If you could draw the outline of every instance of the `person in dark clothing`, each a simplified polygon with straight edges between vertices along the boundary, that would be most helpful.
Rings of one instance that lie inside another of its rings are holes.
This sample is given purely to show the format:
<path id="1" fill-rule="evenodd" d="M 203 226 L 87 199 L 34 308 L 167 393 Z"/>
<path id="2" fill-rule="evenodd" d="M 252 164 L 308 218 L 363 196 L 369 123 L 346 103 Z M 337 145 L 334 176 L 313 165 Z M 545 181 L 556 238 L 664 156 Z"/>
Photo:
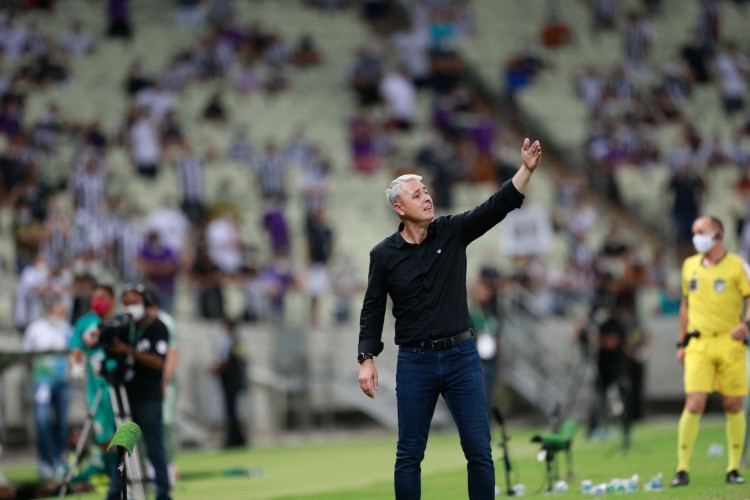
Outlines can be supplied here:
<path id="1" fill-rule="evenodd" d="M 219 342 L 216 361 L 210 370 L 219 377 L 224 399 L 226 422 L 224 448 L 243 447 L 247 444 L 238 414 L 238 398 L 246 388 L 246 364 L 244 348 L 236 329 L 235 321 L 225 317 L 222 321 L 222 337 Z"/>
<path id="2" fill-rule="evenodd" d="M 333 253 L 334 232 L 326 220 L 325 210 L 323 206 L 319 206 L 308 215 L 306 232 L 309 264 L 307 276 L 306 288 L 310 298 L 310 313 L 309 322 L 311 326 L 318 326 L 320 318 L 319 310 L 320 306 L 320 296 L 328 289 L 329 283 L 328 263 Z"/>
<path id="3" fill-rule="evenodd" d="M 108 22 L 109 20 L 107 35 L 111 37 L 117 37 L 129 40 L 132 35 L 132 29 L 130 17 L 129 0 L 109 0 L 107 12 L 108 12 Z"/>
<path id="4" fill-rule="evenodd" d="M 434 217 L 433 200 L 419 176 L 412 174 L 403 175 L 391 182 L 386 192 L 387 200 L 401 220 L 398 230 L 371 249 L 368 283 L 361 314 L 358 353 L 360 389 L 372 399 L 378 388 L 378 375 L 373 358 L 383 350 L 382 332 L 388 296 L 392 301 L 392 313 L 396 319 L 395 341 L 399 348 L 396 378 L 399 431 L 394 478 L 396 499 L 416 499 L 421 497 L 421 464 L 437 399 L 442 394 L 451 411 L 459 432 L 468 470 L 468 495 L 470 499 L 494 499 L 495 477 L 491 449 L 488 410 L 479 355 L 470 322 L 466 285 L 466 249 L 469 244 L 495 226 L 511 211 L 522 206 L 524 192 L 541 158 L 541 145 L 526 138 L 521 149 L 522 164 L 515 175 L 487 200 L 472 210 L 451 216 Z"/>
<path id="5" fill-rule="evenodd" d="M 198 306 L 198 310 L 201 317 L 207 319 L 217 319 L 224 316 L 224 297 L 223 292 L 224 274 L 209 255 L 205 241 L 205 237 L 201 235 L 201 240 L 196 249 L 196 256 L 190 271 L 190 279 L 195 285 L 198 291 L 197 296 Z"/>
<path id="6" fill-rule="evenodd" d="M 672 208 L 673 226 L 676 232 L 675 237 L 681 256 L 685 257 L 691 252 L 692 242 L 692 232 L 691 227 L 693 222 L 698 216 L 701 210 L 702 199 L 707 187 L 704 181 L 692 166 L 684 165 L 678 167 L 673 174 L 667 187 L 672 197 Z"/>
<path id="7" fill-rule="evenodd" d="M 589 439 L 594 436 L 610 412 L 620 416 L 623 428 L 623 451 L 629 447 L 629 437 L 630 425 L 629 410 L 626 406 L 629 402 L 628 359 L 625 351 L 626 327 L 617 314 L 612 310 L 608 314 L 606 318 L 596 329 L 598 334 L 596 339 L 589 339 L 589 342 L 597 346 L 597 375 L 595 381 L 595 398 L 589 416 Z M 612 387 L 617 390 L 620 399 L 619 403 L 609 405 L 608 396 Z"/>
<path id="8" fill-rule="evenodd" d="M 124 371 L 122 378 L 124 382 L 133 421 L 141 428 L 142 438 L 150 461 L 154 468 L 156 487 L 156 500 L 169 500 L 171 496 L 163 429 L 163 401 L 162 378 L 165 358 L 169 348 L 169 333 L 165 324 L 156 316 L 157 310 L 153 306 L 157 304 L 157 300 L 153 293 L 141 286 L 124 289 L 121 298 L 124 310 L 132 317 L 133 322 L 130 328 L 130 338 L 128 343 L 114 337 L 112 345 L 105 348 L 111 356 L 118 356 Z"/>

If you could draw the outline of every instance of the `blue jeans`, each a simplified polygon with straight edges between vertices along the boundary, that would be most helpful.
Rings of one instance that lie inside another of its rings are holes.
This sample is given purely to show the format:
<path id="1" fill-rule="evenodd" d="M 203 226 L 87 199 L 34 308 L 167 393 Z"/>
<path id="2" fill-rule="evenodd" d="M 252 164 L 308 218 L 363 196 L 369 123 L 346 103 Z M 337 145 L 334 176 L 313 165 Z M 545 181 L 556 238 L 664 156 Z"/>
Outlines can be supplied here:
<path id="1" fill-rule="evenodd" d="M 421 463 L 424 457 L 431 422 L 439 394 L 443 396 L 452 414 L 458 428 L 462 449 L 467 460 L 468 482 L 468 495 L 470 499 L 494 499 L 495 471 L 491 450 L 491 440 L 483 376 L 475 341 L 471 339 L 449 350 L 436 351 L 407 348 L 399 348 L 396 379 L 399 431 L 394 478 L 394 483 L 396 499 L 419 499 L 421 495 Z"/>
<path id="2" fill-rule="evenodd" d="M 141 429 L 142 444 L 146 447 L 147 456 L 154 468 L 156 488 L 156 500 L 170 500 L 170 488 L 167 467 L 166 451 L 164 442 L 162 408 L 163 400 L 137 402 L 130 399 L 130 406 L 132 419 Z M 114 487 L 110 487 L 110 494 L 119 491 L 119 476 L 111 478 Z"/>
<path id="3" fill-rule="evenodd" d="M 50 472 L 54 472 L 55 468 L 62 464 L 67 448 L 67 436 L 68 432 L 67 415 L 69 396 L 69 388 L 67 383 L 63 381 L 37 381 L 34 385 L 34 398 L 35 420 L 37 436 L 37 448 L 41 465 Z"/>

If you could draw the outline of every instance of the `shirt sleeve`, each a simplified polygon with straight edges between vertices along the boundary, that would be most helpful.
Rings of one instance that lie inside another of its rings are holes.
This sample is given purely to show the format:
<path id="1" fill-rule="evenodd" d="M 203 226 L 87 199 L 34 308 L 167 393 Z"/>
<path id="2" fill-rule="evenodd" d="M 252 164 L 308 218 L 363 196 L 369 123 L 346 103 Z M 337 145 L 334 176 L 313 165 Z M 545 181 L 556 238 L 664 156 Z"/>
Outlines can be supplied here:
<path id="1" fill-rule="evenodd" d="M 508 213 L 515 209 L 520 208 L 525 197 L 516 188 L 509 179 L 488 199 L 480 205 L 466 212 L 452 216 L 450 222 L 457 230 L 463 242 L 467 245 L 485 233 L 505 218 Z"/>
<path id="2" fill-rule="evenodd" d="M 367 288 L 360 317 L 360 328 L 358 348 L 358 352 L 364 352 L 376 355 L 383 351 L 382 331 L 387 300 L 387 287 L 384 267 L 378 256 L 377 248 L 370 253 L 370 259 Z"/>
<path id="3" fill-rule="evenodd" d="M 149 347 L 146 352 L 158 355 L 163 359 L 166 355 L 169 348 L 169 332 L 163 322 L 157 321 L 151 329 Z"/>
<path id="4" fill-rule="evenodd" d="M 743 297 L 747 297 L 750 296 L 750 265 L 743 258 L 741 261 L 742 271 L 743 269 L 742 278 L 744 279 L 740 279 L 740 290 Z"/>

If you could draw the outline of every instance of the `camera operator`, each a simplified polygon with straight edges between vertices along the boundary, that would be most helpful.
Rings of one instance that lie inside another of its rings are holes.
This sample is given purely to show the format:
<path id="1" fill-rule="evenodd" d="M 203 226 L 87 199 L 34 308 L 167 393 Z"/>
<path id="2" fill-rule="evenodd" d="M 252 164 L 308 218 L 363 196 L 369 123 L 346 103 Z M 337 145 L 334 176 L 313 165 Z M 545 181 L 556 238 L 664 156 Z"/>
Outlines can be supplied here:
<path id="1" fill-rule="evenodd" d="M 85 370 L 87 402 L 92 410 L 97 394 L 101 391 L 99 403 L 93 415 L 92 425 L 94 442 L 102 448 L 105 467 L 111 479 L 118 477 L 116 452 L 107 453 L 106 448 L 115 431 L 115 423 L 108 383 L 103 371 L 106 354 L 104 350 L 99 344 L 99 324 L 113 318 L 116 300 L 114 290 L 111 286 L 104 284 L 97 284 L 93 290 L 90 305 L 91 311 L 81 317 L 75 322 L 70 346 L 69 367 L 71 378 L 78 379 L 82 378 Z M 113 481 L 110 487 L 107 498 L 114 499 L 119 498 L 119 491 Z"/>
<path id="2" fill-rule="evenodd" d="M 124 311 L 132 317 L 128 341 L 115 337 L 106 348 L 109 354 L 125 360 L 127 369 L 123 377 L 133 421 L 140 426 L 148 458 L 154 468 L 156 487 L 156 500 L 166 500 L 171 498 L 163 431 L 163 399 L 162 380 L 165 360 L 169 346 L 169 335 L 167 327 L 157 316 L 153 306 L 156 302 L 152 292 L 140 285 L 132 288 L 127 288 L 122 292 L 121 299 Z"/>

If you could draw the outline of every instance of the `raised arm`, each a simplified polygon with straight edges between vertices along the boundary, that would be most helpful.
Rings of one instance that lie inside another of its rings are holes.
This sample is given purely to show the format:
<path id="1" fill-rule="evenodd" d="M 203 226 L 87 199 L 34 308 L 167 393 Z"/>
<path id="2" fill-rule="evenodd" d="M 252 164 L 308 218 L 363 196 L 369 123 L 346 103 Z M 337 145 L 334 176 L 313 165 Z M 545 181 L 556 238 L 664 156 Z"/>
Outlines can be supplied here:
<path id="1" fill-rule="evenodd" d="M 517 191 L 523 194 L 530 180 L 532 174 L 540 162 L 542 153 L 540 142 L 537 140 L 531 145 L 529 138 L 525 138 L 521 149 L 522 165 L 512 179 L 512 182 Z"/>

